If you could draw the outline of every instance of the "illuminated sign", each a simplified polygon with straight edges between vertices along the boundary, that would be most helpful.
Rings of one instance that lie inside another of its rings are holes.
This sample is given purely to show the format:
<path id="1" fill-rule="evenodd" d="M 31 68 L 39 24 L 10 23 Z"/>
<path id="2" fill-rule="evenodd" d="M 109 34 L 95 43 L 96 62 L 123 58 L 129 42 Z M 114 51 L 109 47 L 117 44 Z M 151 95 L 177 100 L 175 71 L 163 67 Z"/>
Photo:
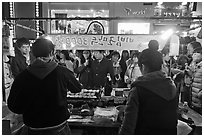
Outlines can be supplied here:
<path id="1" fill-rule="evenodd" d="M 165 45 L 167 40 L 161 39 L 161 35 L 65 35 L 67 34 L 60 35 L 56 35 L 52 34 L 54 35 L 49 35 L 55 45 L 57 50 L 70 50 L 74 49 L 79 50 L 124 50 L 137 50 L 141 51 L 149 46 L 148 45 L 148 44 L 150 40 L 154 40 L 153 39 L 158 41 L 160 46 L 159 49 L 163 49 L 164 45 Z"/>
<path id="2" fill-rule="evenodd" d="M 178 9 L 163 9 L 162 12 L 162 16 L 167 17 L 178 17 L 182 16 L 182 10 Z"/>
<path id="3" fill-rule="evenodd" d="M 125 11 L 127 15 L 132 15 L 130 14 L 137 15 L 144 15 L 145 14 L 145 10 L 133 11 L 131 10 L 133 9 L 128 8 L 124 8 L 124 12 Z"/>
<path id="4" fill-rule="evenodd" d="M 180 9 L 174 9 L 166 8 L 168 9 L 155 8 L 154 11 L 154 16 L 169 17 L 186 17 L 190 15 L 190 13 L 186 8 Z"/>

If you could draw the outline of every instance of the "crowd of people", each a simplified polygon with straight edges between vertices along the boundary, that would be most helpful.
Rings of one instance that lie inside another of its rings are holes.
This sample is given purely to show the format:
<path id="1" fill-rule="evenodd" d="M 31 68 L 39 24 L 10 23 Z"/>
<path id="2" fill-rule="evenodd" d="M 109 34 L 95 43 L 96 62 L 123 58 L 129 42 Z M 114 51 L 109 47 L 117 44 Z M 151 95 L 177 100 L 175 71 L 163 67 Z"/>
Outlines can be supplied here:
<path id="1" fill-rule="evenodd" d="M 159 44 L 157 40 L 153 40 L 149 41 L 148 48 L 140 52 L 136 50 L 111 51 L 99 50 L 67 50 L 55 51 L 53 43 L 43 37 L 37 39 L 30 50 L 30 44 L 28 40 L 24 38 L 18 39 L 14 46 L 16 55 L 10 59 L 11 70 L 14 80 L 8 100 L 8 108 L 15 113 L 23 114 L 24 122 L 29 128 L 29 134 L 58 134 L 59 129 L 64 129 L 61 134 L 70 132 L 66 122 L 66 120 L 70 115 L 66 107 L 66 93 L 67 89 L 74 93 L 79 92 L 82 88 L 87 89 L 96 89 L 103 88 L 107 81 L 107 77 L 111 77 L 112 87 L 119 88 L 130 88 L 132 92 L 130 92 L 127 105 L 125 112 L 125 117 L 122 126 L 120 130 L 120 134 L 176 134 L 177 114 L 176 116 L 178 102 L 187 102 L 190 107 L 202 115 L 202 47 L 200 43 L 195 41 L 190 42 L 187 46 L 188 52 L 178 56 L 177 59 L 168 56 L 168 49 L 159 51 Z M 35 129 L 46 129 L 46 133 L 41 131 Z M 156 124 L 159 118 L 160 123 Z M 163 123 L 162 126 L 157 124 Z M 147 114 L 147 111 L 152 113 Z M 44 106 L 41 108 L 38 106 Z M 34 101 L 37 97 L 38 99 Z"/>

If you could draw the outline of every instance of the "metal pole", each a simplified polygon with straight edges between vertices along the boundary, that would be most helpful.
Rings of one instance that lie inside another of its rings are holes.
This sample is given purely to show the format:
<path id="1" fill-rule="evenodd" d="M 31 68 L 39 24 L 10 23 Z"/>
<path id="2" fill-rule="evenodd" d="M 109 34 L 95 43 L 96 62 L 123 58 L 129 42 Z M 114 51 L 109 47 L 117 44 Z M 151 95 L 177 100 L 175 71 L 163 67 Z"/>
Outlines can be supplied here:
<path id="1" fill-rule="evenodd" d="M 85 17 L 81 17 L 67 18 L 26 18 L 22 17 L 18 18 L 5 18 L 2 20 L 30 20 L 28 21 L 33 20 L 45 20 L 43 21 L 52 20 L 128 20 L 141 19 L 145 20 L 146 19 L 152 19 L 159 20 L 157 19 L 173 20 L 187 20 L 202 19 L 202 17 L 200 16 L 196 17 L 88 17 L 90 18 Z"/>

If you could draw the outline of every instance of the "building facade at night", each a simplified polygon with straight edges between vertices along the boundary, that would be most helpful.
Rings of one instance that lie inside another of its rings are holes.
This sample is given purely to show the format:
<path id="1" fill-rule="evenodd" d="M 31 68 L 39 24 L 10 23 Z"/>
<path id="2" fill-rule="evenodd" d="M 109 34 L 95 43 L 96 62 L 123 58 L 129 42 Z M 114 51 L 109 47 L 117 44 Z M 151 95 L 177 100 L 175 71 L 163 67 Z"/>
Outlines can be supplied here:
<path id="1" fill-rule="evenodd" d="M 38 30 L 42 30 L 46 33 L 51 34 L 63 33 L 70 34 L 85 34 L 90 23 L 95 20 L 49 20 L 49 18 L 88 18 L 101 17 L 105 18 L 118 17 L 123 19 L 117 19 L 97 20 L 101 23 L 96 25 L 100 28 L 100 24 L 101 24 L 104 29 L 103 34 L 157 34 L 170 28 L 174 29 L 174 31 L 182 31 L 188 29 L 193 23 L 185 19 L 181 20 L 170 20 L 167 18 L 182 17 L 192 17 L 194 14 L 201 15 L 202 8 L 200 3 L 194 2 L 184 4 L 181 2 L 165 2 L 160 4 L 156 2 L 127 2 L 122 3 L 118 2 L 75 2 L 60 3 L 50 2 L 44 2 L 40 3 L 28 2 L 29 3 L 21 2 L 17 2 L 13 3 L 12 2 L 8 3 L 3 3 L 3 18 L 11 18 L 11 14 L 13 18 L 48 18 L 48 20 L 15 20 L 15 23 L 27 26 Z M 15 38 L 22 37 L 26 34 L 25 38 L 26 37 L 35 39 L 36 33 L 19 27 L 15 27 Z M 160 19 L 154 19 L 154 17 L 160 17 Z M 87 33 L 95 34 L 91 31 Z M 90 26 L 93 28 L 94 24 Z M 126 17 L 129 19 L 124 19 Z"/>

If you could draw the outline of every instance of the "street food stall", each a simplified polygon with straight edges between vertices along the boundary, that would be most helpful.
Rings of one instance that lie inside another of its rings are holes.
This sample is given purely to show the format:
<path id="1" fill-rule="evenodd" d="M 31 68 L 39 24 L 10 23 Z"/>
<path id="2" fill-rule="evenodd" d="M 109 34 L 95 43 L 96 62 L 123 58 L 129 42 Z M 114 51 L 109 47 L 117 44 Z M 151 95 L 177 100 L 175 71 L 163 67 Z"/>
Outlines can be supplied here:
<path id="1" fill-rule="evenodd" d="M 110 96 L 104 96 L 104 88 L 100 89 L 84 89 L 79 93 L 75 93 L 67 92 L 67 102 L 69 111 L 71 115 L 68 121 L 73 134 L 106 134 L 110 135 L 113 134 L 117 134 L 122 122 L 125 106 L 130 89 L 126 88 L 113 88 Z M 52 34 L 47 36 L 48 39 L 52 40 L 55 45 L 57 50 L 65 50 L 63 49 L 72 50 L 102 50 L 121 50 L 125 49 L 132 50 L 137 50 L 141 51 L 147 47 L 150 40 L 154 39 L 158 39 L 159 45 L 160 45 L 159 49 L 163 49 L 168 39 L 164 39 L 161 35 L 88 35 L 68 35 L 64 34 L 60 35 Z M 187 108 L 188 111 L 184 113 L 183 109 L 178 113 L 181 114 L 181 121 L 184 121 L 189 124 L 184 124 L 179 121 L 178 128 L 178 134 L 193 134 L 199 132 L 202 124 L 202 120 L 201 116 L 194 111 L 189 108 Z M 179 43 L 179 39 L 177 35 L 172 35 L 170 41 L 170 51 L 171 55 L 177 55 L 178 51 Z M 183 127 L 188 127 L 186 132 L 180 132 Z M 14 128 L 12 133 L 16 133 L 16 128 Z M 23 124 L 21 121 L 21 125 Z M 20 127 L 19 125 L 16 127 Z"/>
<path id="2" fill-rule="evenodd" d="M 159 43 L 159 50 L 163 49 L 168 41 L 170 41 L 170 56 L 177 56 L 179 53 L 179 37 L 175 34 L 177 33 L 170 30 L 160 35 L 156 32 L 153 34 L 149 34 L 150 24 L 144 24 L 142 25 L 149 29 L 135 36 L 134 29 L 125 27 L 130 22 L 120 22 L 116 25 L 112 23 L 112 26 L 118 26 L 118 34 L 108 34 L 108 29 L 109 31 L 107 20 L 135 20 L 133 19 L 148 20 L 152 19 L 160 22 L 160 19 L 167 19 L 167 21 L 174 19 L 180 22 L 181 19 L 185 20 L 194 19 L 186 16 L 178 16 L 179 18 L 168 16 L 159 16 L 161 13 L 159 12 L 161 9 L 156 9 L 157 16 L 151 17 L 134 17 L 136 16 L 126 17 L 126 16 L 132 14 L 142 15 L 146 11 L 131 11 L 130 7 L 126 7 L 125 10 L 125 17 L 107 17 L 108 11 L 105 10 L 99 14 L 104 14 L 102 17 L 92 16 L 92 11 L 87 11 L 86 17 L 80 18 L 77 14 L 83 10 L 74 10 L 73 16 L 51 16 L 51 18 L 42 18 L 36 15 L 36 18 L 15 18 L 10 21 L 6 19 L 5 22 L 10 25 L 37 32 L 38 36 L 44 33 L 39 28 L 39 22 L 41 22 L 50 20 L 51 23 L 50 28 L 51 29 L 50 34 L 46 34 L 47 39 L 50 39 L 56 46 L 56 50 L 120 50 L 118 51 L 127 50 L 136 50 L 141 51 L 148 47 L 148 42 L 151 40 L 157 40 Z M 73 134 L 94 135 L 117 135 L 123 119 L 125 107 L 130 89 L 128 88 L 112 88 L 111 95 L 107 96 L 104 93 L 104 88 L 100 89 L 82 89 L 80 93 L 75 93 L 67 92 L 67 108 L 70 112 L 70 118 L 68 119 L 69 125 Z M 201 134 L 202 126 L 202 116 L 184 104 L 179 104 L 178 117 L 179 115 L 178 125 L 177 129 L 179 134 Z M 3 123 L 8 126 L 12 124 L 8 122 L 9 120 L 18 119 L 12 129 L 4 134 L 16 133 L 17 129 L 23 125 L 22 118 L 8 111 L 3 117 Z M 18 20 L 29 21 L 31 20 L 36 21 L 37 30 L 21 25 L 17 23 Z M 79 30 L 74 28 L 74 26 L 80 26 L 84 22 L 85 22 Z M 54 15 L 60 11 L 53 10 L 50 12 Z M 94 32 L 97 26 L 98 30 L 100 33 Z M 103 21 L 102 25 L 97 20 Z M 3 41 L 9 40 L 8 38 L 4 38 Z M 5 104 L 3 109 L 7 109 Z M 15 19 L 16 23 L 12 23 Z M 66 23 L 64 20 L 70 21 Z M 78 20 L 84 21 L 80 23 Z M 120 8 L 116 7 L 117 11 Z M 87 30 L 84 29 L 88 26 Z M 161 14 L 170 12 L 164 12 Z M 139 25 L 134 23 L 133 25 Z M 76 11 L 77 15 L 74 14 Z M 91 17 L 88 15 L 91 14 Z M 105 27 L 103 25 L 106 24 Z"/>

